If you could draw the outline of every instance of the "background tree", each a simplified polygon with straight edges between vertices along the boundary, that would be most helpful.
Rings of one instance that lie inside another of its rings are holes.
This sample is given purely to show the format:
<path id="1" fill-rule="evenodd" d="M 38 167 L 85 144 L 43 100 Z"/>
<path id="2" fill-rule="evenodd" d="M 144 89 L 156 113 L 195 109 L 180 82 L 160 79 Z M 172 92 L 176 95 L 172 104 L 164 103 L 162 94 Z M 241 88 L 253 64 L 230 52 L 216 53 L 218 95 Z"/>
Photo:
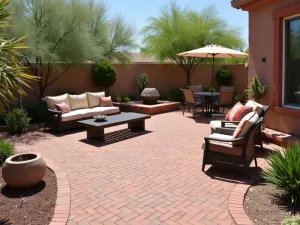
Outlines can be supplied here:
<path id="1" fill-rule="evenodd" d="M 13 31 L 14 35 L 21 36 L 28 33 L 27 43 L 31 47 L 25 51 L 25 58 L 31 69 L 31 73 L 35 76 L 41 78 L 38 80 L 39 90 L 39 97 L 43 97 L 48 86 L 52 84 L 65 74 L 70 67 L 80 62 L 88 60 L 98 61 L 99 60 L 114 60 L 126 63 L 130 61 L 130 50 L 136 46 L 134 42 L 134 29 L 124 21 L 122 17 L 118 16 L 114 17 L 109 17 L 105 3 L 96 3 L 92 0 L 15 0 L 13 2 L 14 18 L 13 22 L 15 25 Z M 66 63 L 64 66 L 58 67 L 59 63 Z"/>
<path id="2" fill-rule="evenodd" d="M 244 44 L 241 35 L 241 29 L 229 26 L 227 22 L 219 16 L 215 6 L 212 5 L 199 12 L 192 9 L 184 8 L 180 8 L 174 1 L 169 6 L 162 8 L 158 17 L 151 17 L 149 20 L 149 24 L 142 30 L 144 47 L 142 49 L 143 52 L 154 56 L 161 61 L 168 60 L 173 60 L 185 71 L 187 83 L 189 86 L 191 77 L 196 67 L 202 62 L 204 62 L 203 58 L 189 57 L 181 57 L 177 56 L 178 53 L 202 47 L 211 44 L 217 44 L 231 48 L 241 48 Z M 206 62 L 210 62 L 210 60 L 205 60 Z"/>
<path id="3" fill-rule="evenodd" d="M 9 104 L 14 103 L 16 99 L 14 94 L 18 93 L 21 94 L 25 94 L 24 90 L 22 89 L 21 85 L 27 86 L 27 81 L 34 78 L 28 75 L 23 72 L 23 67 L 21 62 L 22 56 L 19 51 L 27 47 L 26 45 L 22 43 L 24 38 L 17 39 L 13 38 L 8 34 L 8 30 L 11 26 L 8 20 L 11 14 L 10 7 L 10 1 L 5 0 L 1 0 L 0 3 L 0 53 L 0 114 L 2 114 L 9 105 Z"/>
<path id="4" fill-rule="evenodd" d="M 109 87 L 110 87 L 116 82 L 117 78 L 116 74 L 116 70 L 112 64 L 107 62 L 99 62 L 95 64 L 92 75 L 96 85 L 103 88 L 107 94 Z"/>

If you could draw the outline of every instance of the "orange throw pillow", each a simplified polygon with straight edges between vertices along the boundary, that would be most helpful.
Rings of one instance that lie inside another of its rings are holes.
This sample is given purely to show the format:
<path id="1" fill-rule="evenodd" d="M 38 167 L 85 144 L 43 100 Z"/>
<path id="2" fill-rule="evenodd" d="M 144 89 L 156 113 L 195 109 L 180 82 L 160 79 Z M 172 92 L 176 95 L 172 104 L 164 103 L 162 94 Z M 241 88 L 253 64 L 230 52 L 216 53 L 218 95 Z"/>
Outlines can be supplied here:
<path id="1" fill-rule="evenodd" d="M 111 96 L 107 97 L 100 97 L 100 102 L 102 107 L 106 107 L 113 106 L 111 98 Z"/>
<path id="2" fill-rule="evenodd" d="M 63 103 L 55 104 L 55 108 L 59 111 L 61 111 L 63 115 L 64 114 L 70 112 L 70 108 L 65 102 L 61 102 Z"/>
<path id="3" fill-rule="evenodd" d="M 253 111 L 253 108 L 250 106 L 244 106 L 242 103 L 238 102 L 233 106 L 233 107 L 227 114 L 225 118 L 225 120 L 230 121 L 240 121 L 242 120 L 244 116 Z"/>

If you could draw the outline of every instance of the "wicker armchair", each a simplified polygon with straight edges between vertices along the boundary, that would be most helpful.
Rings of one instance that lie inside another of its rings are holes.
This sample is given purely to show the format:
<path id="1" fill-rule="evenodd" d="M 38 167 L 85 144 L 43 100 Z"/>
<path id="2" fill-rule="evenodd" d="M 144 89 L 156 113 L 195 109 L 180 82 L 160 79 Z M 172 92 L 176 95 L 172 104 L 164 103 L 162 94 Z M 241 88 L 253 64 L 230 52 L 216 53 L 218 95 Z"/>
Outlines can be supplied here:
<path id="1" fill-rule="evenodd" d="M 227 164 L 239 166 L 244 166 L 248 178 L 248 169 L 254 158 L 256 168 L 257 166 L 257 161 L 255 156 L 254 139 L 261 125 L 262 119 L 261 117 L 258 122 L 242 137 L 235 139 L 231 138 L 234 131 L 226 130 L 221 130 L 220 133 L 215 133 L 205 138 L 203 159 L 202 170 L 205 171 L 205 165 L 210 164 L 210 165 L 217 164 Z"/>

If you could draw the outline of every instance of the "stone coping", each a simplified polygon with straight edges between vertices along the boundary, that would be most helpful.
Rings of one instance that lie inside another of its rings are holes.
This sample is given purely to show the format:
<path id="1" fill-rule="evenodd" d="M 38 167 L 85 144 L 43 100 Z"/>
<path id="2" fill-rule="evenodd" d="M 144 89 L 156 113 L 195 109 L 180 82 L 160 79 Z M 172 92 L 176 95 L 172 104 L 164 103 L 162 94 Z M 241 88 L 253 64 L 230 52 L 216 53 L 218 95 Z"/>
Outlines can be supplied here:
<path id="1" fill-rule="evenodd" d="M 54 214 L 51 221 L 49 225 L 66 225 L 70 214 L 71 196 L 70 186 L 67 174 L 63 171 L 63 169 L 49 160 L 44 157 L 44 159 L 49 169 L 51 170 L 55 173 L 57 184 L 57 196 Z"/>

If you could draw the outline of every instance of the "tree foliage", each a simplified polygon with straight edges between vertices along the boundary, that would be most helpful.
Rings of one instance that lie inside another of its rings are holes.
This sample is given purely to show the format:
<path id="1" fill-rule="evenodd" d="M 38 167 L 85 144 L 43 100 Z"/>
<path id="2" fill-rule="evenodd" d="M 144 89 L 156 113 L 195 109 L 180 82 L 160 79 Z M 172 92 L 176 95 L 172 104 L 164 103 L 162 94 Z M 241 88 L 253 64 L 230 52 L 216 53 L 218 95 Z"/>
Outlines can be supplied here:
<path id="1" fill-rule="evenodd" d="M 151 17 L 149 20 L 149 24 L 143 29 L 142 33 L 144 37 L 143 40 L 144 46 L 141 51 L 154 56 L 161 61 L 168 60 L 173 60 L 185 71 L 187 79 L 187 84 L 190 84 L 190 78 L 198 64 L 204 61 L 202 58 L 190 57 L 180 57 L 176 54 L 186 51 L 202 47 L 211 44 L 217 44 L 231 48 L 242 48 L 244 44 L 241 37 L 241 29 L 229 26 L 225 20 L 219 16 L 215 6 L 212 5 L 205 8 L 199 12 L 193 9 L 179 7 L 174 1 L 168 6 L 162 8 L 158 17 Z M 210 60 L 204 60 L 207 62 Z"/>
<path id="2" fill-rule="evenodd" d="M 101 60 L 117 61 L 127 63 L 130 61 L 130 50 L 135 47 L 134 38 L 134 30 L 121 16 L 109 17 L 107 7 L 104 3 L 97 3 L 93 0 L 13 0 L 14 25 L 13 34 L 20 36 L 25 34 L 29 35 L 27 41 L 30 48 L 26 50 L 26 60 L 30 67 L 32 74 L 41 79 L 38 82 L 40 90 L 40 97 L 43 97 L 45 91 L 48 86 L 52 84 L 65 74 L 68 69 L 75 64 L 83 61 L 90 60 L 96 61 Z M 57 65 L 60 63 L 67 63 L 60 67 Z"/>
<path id="3" fill-rule="evenodd" d="M 18 39 L 12 37 L 8 34 L 8 30 L 11 26 L 8 20 L 11 14 L 10 7 L 10 1 L 2 0 L 0 2 L 0 59 L 1 57 L 0 64 L 0 114 L 3 114 L 4 110 L 9 107 L 9 104 L 14 103 L 16 99 L 14 93 L 26 94 L 20 85 L 27 86 L 27 81 L 34 78 L 28 75 L 23 72 L 24 69 L 21 62 L 22 55 L 19 51 L 28 47 L 23 43 L 25 37 L 21 37 Z"/>

